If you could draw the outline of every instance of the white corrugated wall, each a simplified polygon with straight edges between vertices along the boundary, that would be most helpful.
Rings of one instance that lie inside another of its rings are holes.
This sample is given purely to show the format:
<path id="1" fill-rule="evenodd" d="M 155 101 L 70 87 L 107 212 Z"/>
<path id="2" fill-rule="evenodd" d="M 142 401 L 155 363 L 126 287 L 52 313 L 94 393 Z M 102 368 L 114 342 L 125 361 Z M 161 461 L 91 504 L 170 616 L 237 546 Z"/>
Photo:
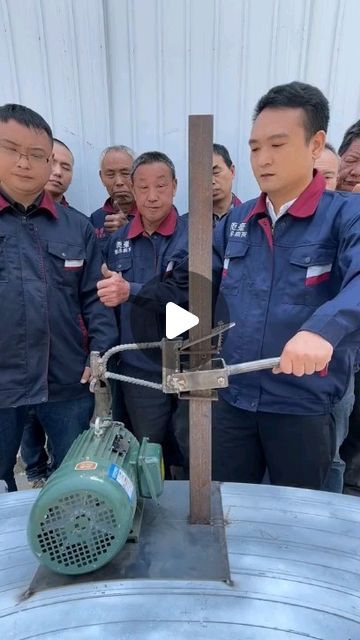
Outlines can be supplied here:
<path id="1" fill-rule="evenodd" d="M 272 85 L 298 79 L 315 84 L 325 92 L 331 102 L 331 124 L 328 139 L 337 146 L 345 129 L 360 116 L 360 83 L 359 78 L 360 42 L 360 0 L 0 0 L 0 102 L 20 102 L 37 110 L 51 123 L 55 135 L 72 147 L 76 160 L 75 176 L 69 195 L 72 204 L 87 213 L 99 206 L 106 196 L 97 176 L 99 153 L 107 144 L 127 144 L 139 152 L 151 149 L 164 150 L 175 161 L 179 178 L 178 207 L 183 212 L 187 207 L 187 116 L 191 113 L 213 113 L 215 118 L 215 140 L 228 146 L 237 167 L 236 190 L 242 199 L 254 196 L 257 190 L 249 165 L 247 144 L 252 110 L 257 99 Z"/>

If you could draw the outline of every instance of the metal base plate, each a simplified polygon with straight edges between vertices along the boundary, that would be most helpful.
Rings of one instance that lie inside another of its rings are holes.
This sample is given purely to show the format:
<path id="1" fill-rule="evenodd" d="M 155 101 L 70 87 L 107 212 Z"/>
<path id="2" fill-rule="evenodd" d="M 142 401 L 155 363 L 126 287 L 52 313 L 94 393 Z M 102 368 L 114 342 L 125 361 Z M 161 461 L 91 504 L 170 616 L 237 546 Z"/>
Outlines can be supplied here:
<path id="1" fill-rule="evenodd" d="M 94 572 L 78 576 L 68 576 L 55 573 L 41 565 L 36 572 L 25 597 L 29 597 L 35 593 L 43 590 L 73 584 L 101 581 L 129 579 L 158 579 L 209 580 L 230 582 L 230 574 L 224 525 L 220 487 L 218 483 L 212 483 L 212 523 L 208 525 L 192 525 L 188 524 L 189 502 L 189 483 L 184 481 L 170 481 L 165 483 L 164 494 L 160 497 L 158 505 L 150 500 L 145 500 L 140 536 L 137 543 L 128 541 L 120 552 L 110 563 Z"/>

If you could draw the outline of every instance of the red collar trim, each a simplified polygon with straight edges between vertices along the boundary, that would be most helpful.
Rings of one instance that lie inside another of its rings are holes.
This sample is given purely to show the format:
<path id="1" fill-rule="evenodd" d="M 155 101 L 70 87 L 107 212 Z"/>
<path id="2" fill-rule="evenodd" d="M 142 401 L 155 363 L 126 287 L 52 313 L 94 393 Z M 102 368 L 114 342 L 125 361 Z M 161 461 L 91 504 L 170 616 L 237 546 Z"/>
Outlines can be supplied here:
<path id="1" fill-rule="evenodd" d="M 69 207 L 69 204 L 64 195 L 63 195 L 61 200 L 60 203 L 62 206 Z"/>
<path id="2" fill-rule="evenodd" d="M 314 214 L 325 189 L 325 180 L 322 174 L 318 171 L 314 169 L 313 179 L 305 189 L 288 209 L 288 213 L 295 217 L 302 218 L 310 217 Z M 246 217 L 245 222 L 246 222 L 256 215 L 266 213 L 266 193 L 261 193 L 253 208 Z"/>
<path id="3" fill-rule="evenodd" d="M 113 214 L 116 213 L 117 213 L 113 207 L 112 202 L 110 196 L 105 202 L 102 208 L 104 212 Z"/>
<path id="4" fill-rule="evenodd" d="M 173 234 L 175 230 L 178 214 L 176 208 L 173 206 L 166 218 L 164 219 L 156 230 L 156 232 L 164 236 L 169 236 Z M 130 224 L 129 230 L 127 236 L 128 239 L 132 239 L 142 234 L 146 234 L 142 221 L 141 216 L 138 210 L 136 210 L 135 215 L 133 219 Z"/>
<path id="5" fill-rule="evenodd" d="M 10 206 L 11 206 L 9 202 L 0 194 L 0 212 L 1 212 L 6 208 Z"/>
<path id="6" fill-rule="evenodd" d="M 58 214 L 56 209 L 56 205 L 55 203 L 49 194 L 45 191 L 44 190 L 43 196 L 41 200 L 39 205 L 39 209 L 44 209 L 48 211 L 52 214 L 54 218 L 58 219 Z"/>
<path id="7" fill-rule="evenodd" d="M 241 200 L 240 200 L 236 194 L 232 193 L 232 198 L 231 205 L 233 208 L 242 204 Z"/>
<path id="8" fill-rule="evenodd" d="M 44 190 L 41 200 L 39 204 L 38 209 L 42 209 L 48 211 L 57 220 L 58 216 L 55 203 L 49 194 Z M 2 212 L 7 208 L 12 205 L 0 194 L 0 213 Z"/>

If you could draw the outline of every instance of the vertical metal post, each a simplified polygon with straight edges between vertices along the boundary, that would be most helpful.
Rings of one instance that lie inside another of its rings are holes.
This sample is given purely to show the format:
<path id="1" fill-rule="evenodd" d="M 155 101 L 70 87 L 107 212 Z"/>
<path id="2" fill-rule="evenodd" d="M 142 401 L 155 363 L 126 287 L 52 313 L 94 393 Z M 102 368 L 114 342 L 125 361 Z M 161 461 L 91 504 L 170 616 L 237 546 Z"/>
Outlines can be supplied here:
<path id="1" fill-rule="evenodd" d="M 212 156 L 213 134 L 213 115 L 194 115 L 189 117 L 189 294 L 189 311 L 199 317 L 199 324 L 190 331 L 190 340 L 210 334 L 212 323 L 212 203 Z M 190 522 L 194 524 L 206 524 L 210 522 L 211 510 L 211 391 L 191 392 L 189 402 L 190 430 Z M 193 346 L 198 353 L 190 356 L 190 367 L 198 367 L 204 365 L 208 362 L 210 347 L 210 340 Z"/>

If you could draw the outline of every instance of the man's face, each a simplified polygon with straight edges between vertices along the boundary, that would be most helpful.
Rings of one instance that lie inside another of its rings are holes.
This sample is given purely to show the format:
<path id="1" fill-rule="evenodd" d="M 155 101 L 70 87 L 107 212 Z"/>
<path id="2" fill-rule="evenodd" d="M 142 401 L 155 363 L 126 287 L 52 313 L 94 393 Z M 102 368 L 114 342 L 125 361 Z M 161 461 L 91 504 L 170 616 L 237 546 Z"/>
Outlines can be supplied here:
<path id="1" fill-rule="evenodd" d="M 229 169 L 222 156 L 214 153 L 213 156 L 212 179 L 213 197 L 213 203 L 215 204 L 227 198 L 231 197 L 233 179 L 235 174 L 235 168 L 233 164 Z"/>
<path id="2" fill-rule="evenodd" d="M 353 191 L 355 185 L 360 184 L 360 138 L 358 138 L 353 140 L 350 146 L 340 158 L 340 164 L 338 184 L 337 189 L 345 191 Z"/>
<path id="3" fill-rule="evenodd" d="M 315 168 L 324 176 L 326 185 L 326 189 L 331 190 L 335 190 L 337 184 L 339 169 L 339 160 L 338 156 L 333 153 L 330 149 L 324 148 L 318 159 L 316 160 L 315 164 Z"/>
<path id="4" fill-rule="evenodd" d="M 259 114 L 253 125 L 249 142 L 251 151 L 250 156 L 252 169 L 261 190 L 268 194 L 271 199 L 278 200 L 284 203 L 300 194 L 306 186 L 311 178 L 314 161 L 320 154 L 323 147 L 325 135 L 322 131 L 314 135 L 309 142 L 306 141 L 304 125 L 304 115 L 302 109 L 292 108 L 266 108 Z"/>
<path id="5" fill-rule="evenodd" d="M 0 184 L 9 196 L 20 202 L 34 198 L 42 191 L 49 178 L 51 170 L 52 142 L 45 131 L 25 127 L 10 119 L 7 123 L 0 122 Z"/>
<path id="6" fill-rule="evenodd" d="M 110 151 L 105 156 L 102 162 L 100 173 L 100 177 L 111 198 L 115 201 L 116 200 L 119 206 L 133 203 L 133 197 L 131 185 L 130 174 L 133 161 L 130 155 L 125 152 L 119 151 Z"/>
<path id="7" fill-rule="evenodd" d="M 57 142 L 54 142 L 53 151 L 52 169 L 50 177 L 45 187 L 45 188 L 55 200 L 60 200 L 70 185 L 73 173 L 73 156 L 67 148 Z"/>
<path id="8" fill-rule="evenodd" d="M 141 165 L 137 168 L 133 177 L 133 189 L 137 207 L 143 218 L 150 224 L 160 224 L 163 219 L 168 215 L 173 205 L 173 199 L 176 192 L 177 182 L 172 177 L 170 168 L 164 162 L 156 162 L 154 163 Z"/>

